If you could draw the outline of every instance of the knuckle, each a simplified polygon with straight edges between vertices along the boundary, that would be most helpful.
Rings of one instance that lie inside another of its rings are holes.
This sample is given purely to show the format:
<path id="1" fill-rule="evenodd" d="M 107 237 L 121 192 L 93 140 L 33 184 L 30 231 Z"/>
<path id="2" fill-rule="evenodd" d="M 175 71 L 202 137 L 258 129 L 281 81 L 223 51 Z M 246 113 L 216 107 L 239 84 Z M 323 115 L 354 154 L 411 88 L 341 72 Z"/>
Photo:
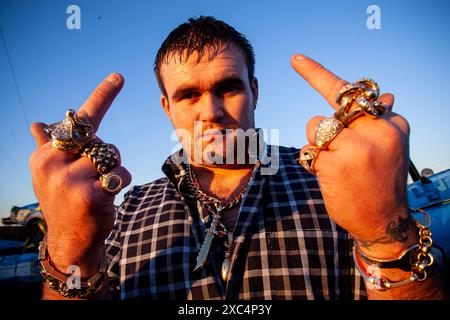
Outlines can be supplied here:
<path id="1" fill-rule="evenodd" d="M 102 88 L 96 88 L 93 93 L 93 97 L 97 98 L 95 99 L 103 100 L 107 98 L 108 97 L 108 93 Z"/>
<path id="2" fill-rule="evenodd" d="M 36 149 L 31 155 L 29 160 L 31 169 L 34 171 L 43 172 L 41 171 L 46 171 L 47 165 L 48 167 L 48 162 L 47 158 L 44 153 L 40 149 Z"/>
<path id="3" fill-rule="evenodd" d="M 324 117 L 319 115 L 315 115 L 317 116 L 314 116 L 309 120 L 310 122 L 315 124 L 319 122 L 320 120 L 324 119 Z"/>
<path id="4" fill-rule="evenodd" d="M 28 162 L 29 160 L 29 166 L 32 171 L 33 171 L 33 170 L 35 166 L 35 164 L 37 160 L 38 154 L 37 150 L 33 151 L 29 157 Z"/>
<path id="5" fill-rule="evenodd" d="M 312 69 L 312 74 L 316 75 L 317 74 L 321 72 L 325 69 L 323 65 L 319 63 L 317 63 Z"/>
<path id="6" fill-rule="evenodd" d="M 132 175 L 128 170 L 124 168 L 123 180 L 124 184 L 123 187 L 125 187 L 129 185 L 131 183 L 132 179 Z"/>
<path id="7" fill-rule="evenodd" d="M 399 124 L 404 132 L 405 132 L 405 134 L 409 135 L 410 131 L 410 125 L 406 118 L 400 115 L 398 115 L 398 118 Z"/>
<path id="8" fill-rule="evenodd" d="M 400 131 L 394 126 L 387 126 L 386 130 L 385 131 L 385 136 L 384 143 L 387 150 L 392 152 L 401 148 L 402 142 L 402 135 Z"/>
<path id="9" fill-rule="evenodd" d="M 307 125 L 307 129 L 315 131 L 319 122 L 324 119 L 325 119 L 325 117 L 317 115 L 315 116 L 314 116 L 308 121 Z"/>
<path id="10" fill-rule="evenodd" d="M 92 120 L 88 113 L 84 110 L 79 110 L 78 113 L 78 115 L 81 119 L 89 124 L 92 124 Z"/>

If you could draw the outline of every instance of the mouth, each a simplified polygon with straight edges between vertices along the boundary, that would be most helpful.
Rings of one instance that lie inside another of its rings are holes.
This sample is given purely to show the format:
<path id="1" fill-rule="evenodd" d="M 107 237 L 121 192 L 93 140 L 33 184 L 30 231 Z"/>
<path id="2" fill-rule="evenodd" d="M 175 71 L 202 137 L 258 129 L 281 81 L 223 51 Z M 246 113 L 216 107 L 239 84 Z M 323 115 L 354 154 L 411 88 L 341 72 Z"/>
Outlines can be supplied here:
<path id="1" fill-rule="evenodd" d="M 225 130 L 219 129 L 211 129 L 206 131 L 205 131 L 202 136 L 202 140 L 206 141 L 210 141 L 215 140 L 217 137 L 222 136 L 222 138 L 225 134 Z"/>
<path id="2" fill-rule="evenodd" d="M 220 137 L 224 138 L 223 137 L 230 134 L 230 131 L 234 132 L 234 129 L 232 128 L 212 128 L 204 131 L 201 136 L 197 137 L 203 140 L 201 141 L 213 141 Z M 227 131 L 228 129 L 228 133 Z"/>

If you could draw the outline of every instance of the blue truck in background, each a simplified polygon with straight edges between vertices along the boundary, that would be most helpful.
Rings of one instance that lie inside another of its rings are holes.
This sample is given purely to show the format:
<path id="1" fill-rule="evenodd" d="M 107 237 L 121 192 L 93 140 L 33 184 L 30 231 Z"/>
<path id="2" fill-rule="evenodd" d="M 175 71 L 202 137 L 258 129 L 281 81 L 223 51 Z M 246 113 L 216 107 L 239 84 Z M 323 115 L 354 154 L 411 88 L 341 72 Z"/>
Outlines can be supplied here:
<path id="1" fill-rule="evenodd" d="M 439 247 L 445 253 L 447 257 L 450 257 L 450 169 L 428 176 L 420 176 L 419 179 L 408 185 L 408 203 L 411 208 L 421 209 L 428 213 L 431 219 L 431 228 L 433 235 L 433 246 Z"/>

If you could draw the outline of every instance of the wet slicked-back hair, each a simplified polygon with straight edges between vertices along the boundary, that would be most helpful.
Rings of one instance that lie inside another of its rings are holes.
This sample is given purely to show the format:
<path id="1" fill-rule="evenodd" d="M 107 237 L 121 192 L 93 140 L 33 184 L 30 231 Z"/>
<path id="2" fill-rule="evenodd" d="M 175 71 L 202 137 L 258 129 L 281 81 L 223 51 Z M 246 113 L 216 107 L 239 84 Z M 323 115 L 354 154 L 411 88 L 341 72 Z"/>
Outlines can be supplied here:
<path id="1" fill-rule="evenodd" d="M 161 65 L 168 62 L 169 58 L 173 58 L 178 62 L 186 62 L 193 53 L 197 52 L 199 62 L 204 55 L 207 48 L 209 51 L 209 59 L 211 60 L 218 54 L 232 44 L 239 48 L 243 54 L 247 65 L 248 73 L 250 82 L 254 79 L 255 65 L 255 58 L 253 49 L 246 37 L 224 22 L 216 19 L 210 16 L 201 16 L 198 18 L 190 18 L 187 22 L 180 25 L 170 33 L 161 46 L 157 53 L 154 63 L 154 69 L 158 84 L 163 94 L 167 95 L 160 72 Z"/>

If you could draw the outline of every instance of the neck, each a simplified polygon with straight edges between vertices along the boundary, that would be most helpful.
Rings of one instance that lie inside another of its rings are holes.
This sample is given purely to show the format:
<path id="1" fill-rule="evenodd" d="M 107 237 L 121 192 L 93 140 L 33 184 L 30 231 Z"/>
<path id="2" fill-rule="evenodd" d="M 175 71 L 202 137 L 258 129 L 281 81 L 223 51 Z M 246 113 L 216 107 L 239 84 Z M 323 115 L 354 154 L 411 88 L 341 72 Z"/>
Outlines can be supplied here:
<path id="1" fill-rule="evenodd" d="M 202 191 L 206 193 L 214 196 L 221 200 L 226 201 L 236 196 L 247 184 L 251 177 L 252 172 L 254 165 L 237 165 L 215 166 L 208 166 L 193 164 L 192 167 L 198 179 Z"/>

